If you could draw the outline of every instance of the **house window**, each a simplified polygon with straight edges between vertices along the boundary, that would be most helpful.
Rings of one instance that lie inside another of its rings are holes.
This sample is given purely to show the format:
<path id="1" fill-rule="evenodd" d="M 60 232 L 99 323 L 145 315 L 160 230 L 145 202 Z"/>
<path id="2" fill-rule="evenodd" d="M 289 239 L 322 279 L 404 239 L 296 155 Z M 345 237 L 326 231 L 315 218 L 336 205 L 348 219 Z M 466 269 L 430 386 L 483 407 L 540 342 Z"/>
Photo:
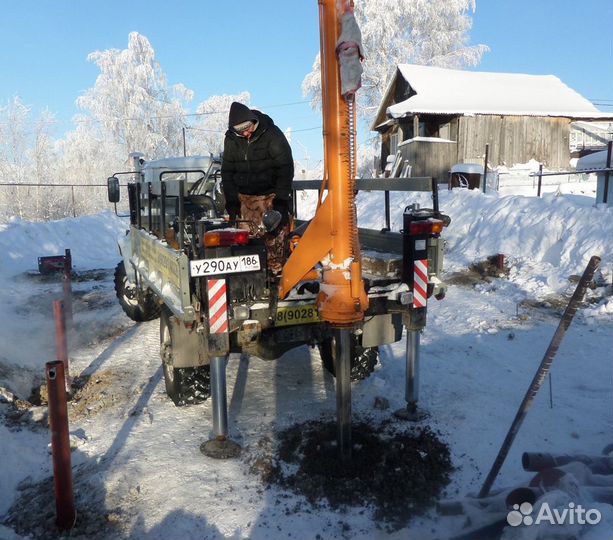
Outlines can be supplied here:
<path id="1" fill-rule="evenodd" d="M 396 132 L 390 135 L 390 155 L 396 155 L 398 149 L 398 145 L 400 141 L 400 136 L 398 131 L 396 131 Z"/>

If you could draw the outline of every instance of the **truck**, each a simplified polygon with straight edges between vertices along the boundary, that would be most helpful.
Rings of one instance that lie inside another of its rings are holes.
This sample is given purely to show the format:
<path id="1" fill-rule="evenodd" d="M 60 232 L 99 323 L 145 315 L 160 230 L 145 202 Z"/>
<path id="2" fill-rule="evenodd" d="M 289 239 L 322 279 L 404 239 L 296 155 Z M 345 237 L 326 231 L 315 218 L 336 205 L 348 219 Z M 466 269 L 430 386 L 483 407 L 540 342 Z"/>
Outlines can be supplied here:
<path id="1" fill-rule="evenodd" d="M 257 227 L 241 227 L 241 220 L 230 220 L 224 209 L 223 193 L 220 187 L 222 156 L 171 157 L 147 162 L 141 154 L 131 154 L 132 170 L 113 174 L 108 180 L 109 201 L 119 203 L 120 175 L 128 175 L 129 229 L 120 242 L 121 259 L 115 271 L 116 294 L 125 313 L 135 321 L 160 320 L 160 353 L 167 396 L 179 407 L 212 397 L 214 436 L 201 450 L 212 457 L 230 457 L 240 450 L 228 437 L 225 375 L 227 356 L 232 353 L 242 353 L 273 360 L 293 348 L 303 346 L 318 347 L 324 368 L 336 377 L 340 451 L 350 452 L 350 381 L 367 377 L 376 367 L 379 346 L 399 341 L 407 330 L 407 413 L 416 413 L 419 333 L 425 325 L 428 298 L 445 296 L 442 279 L 443 241 L 441 233 L 450 220 L 438 208 L 437 183 L 431 179 L 410 179 L 413 188 L 432 190 L 433 208 L 407 207 L 403 214 L 403 231 L 396 234 L 401 251 L 395 259 L 369 250 L 367 258 L 362 256 L 353 199 L 362 182 L 371 190 L 386 179 L 356 180 L 349 159 L 343 159 L 343 152 L 350 153 L 352 141 L 342 139 L 351 129 L 330 122 L 350 122 L 352 102 L 341 96 L 338 79 L 324 86 L 328 110 L 324 114 L 326 177 L 320 184 L 320 203 L 314 217 L 296 227 L 288 239 L 289 257 L 280 278 L 267 269 L 265 237 L 275 232 L 267 227 L 266 217 Z M 319 4 L 324 46 L 332 51 L 342 29 L 336 0 L 325 0 Z M 338 70 L 335 53 L 326 53 L 322 70 Z M 328 148 L 335 140 L 339 145 L 334 152 Z M 296 180 L 295 190 L 304 187 Z"/>

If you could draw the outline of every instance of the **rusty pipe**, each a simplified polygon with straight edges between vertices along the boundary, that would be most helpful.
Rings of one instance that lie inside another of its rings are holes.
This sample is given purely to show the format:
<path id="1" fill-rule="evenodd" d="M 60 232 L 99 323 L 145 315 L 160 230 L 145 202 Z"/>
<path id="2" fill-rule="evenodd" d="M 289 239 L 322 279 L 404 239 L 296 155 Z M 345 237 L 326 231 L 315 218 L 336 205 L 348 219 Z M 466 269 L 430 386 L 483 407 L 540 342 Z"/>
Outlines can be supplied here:
<path id="1" fill-rule="evenodd" d="M 66 325 L 66 321 L 64 303 L 57 300 L 53 302 L 53 309 L 55 325 L 56 358 L 59 362 L 62 362 L 64 367 L 63 372 L 65 377 L 66 391 L 70 391 L 69 363 L 67 346 Z"/>
<path id="2" fill-rule="evenodd" d="M 547 453 L 535 452 L 524 452 L 522 455 L 522 465 L 525 471 L 538 472 L 542 470 L 562 466 L 572 462 L 580 462 L 586 465 L 592 473 L 599 474 L 613 474 L 613 457 L 605 456 L 591 456 L 579 454 L 573 455 L 559 455 Z"/>
<path id="3" fill-rule="evenodd" d="M 46 363 L 46 376 L 48 392 L 48 408 L 52 451 L 56 508 L 56 526 L 62 531 L 71 529 L 76 521 L 76 511 L 74 501 L 68 421 L 67 403 L 65 388 L 64 362 L 58 360 Z"/>

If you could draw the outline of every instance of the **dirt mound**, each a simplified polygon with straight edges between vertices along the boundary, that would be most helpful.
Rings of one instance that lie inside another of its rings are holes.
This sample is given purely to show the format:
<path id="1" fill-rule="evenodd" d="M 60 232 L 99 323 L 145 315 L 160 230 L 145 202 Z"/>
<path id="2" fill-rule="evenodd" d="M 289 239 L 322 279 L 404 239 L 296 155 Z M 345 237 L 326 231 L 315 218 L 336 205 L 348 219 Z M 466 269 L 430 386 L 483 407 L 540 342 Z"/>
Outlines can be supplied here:
<path id="1" fill-rule="evenodd" d="M 335 421 L 312 421 L 290 427 L 277 435 L 276 454 L 267 467 L 261 458 L 252 463 L 252 471 L 260 474 L 267 485 L 277 485 L 304 496 L 314 506 L 327 502 L 334 509 L 344 506 L 373 508 L 375 520 L 390 529 L 396 529 L 406 525 L 411 518 L 422 513 L 437 500 L 442 489 L 447 485 L 452 468 L 449 449 L 429 427 L 400 431 L 392 424 L 375 426 L 365 422 L 354 423 L 352 427 L 352 459 L 346 463 L 340 459 L 336 442 L 337 426 Z M 264 442 L 259 448 L 270 446 Z"/>

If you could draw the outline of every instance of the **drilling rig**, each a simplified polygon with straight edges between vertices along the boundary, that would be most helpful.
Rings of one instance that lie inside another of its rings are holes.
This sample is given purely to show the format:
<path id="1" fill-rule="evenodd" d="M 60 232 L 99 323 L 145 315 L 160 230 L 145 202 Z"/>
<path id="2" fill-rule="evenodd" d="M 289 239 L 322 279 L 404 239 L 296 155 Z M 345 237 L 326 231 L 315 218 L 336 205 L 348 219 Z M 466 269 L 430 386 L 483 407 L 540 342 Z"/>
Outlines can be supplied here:
<path id="1" fill-rule="evenodd" d="M 401 340 L 404 326 L 407 338 L 406 408 L 401 410 L 402 416 L 417 417 L 417 378 L 420 330 L 425 326 L 428 297 L 443 297 L 444 286 L 438 277 L 442 269 L 442 229 L 450 220 L 439 211 L 435 181 L 430 183 L 435 204 L 433 209 L 406 208 L 403 215 L 402 250 L 398 272 L 384 276 L 371 274 L 364 268 L 355 208 L 356 180 L 356 92 L 360 85 L 362 51 L 361 38 L 350 0 L 319 0 L 324 156 L 324 174 L 315 217 L 294 230 L 289 239 L 291 252 L 279 279 L 267 271 L 265 242 L 224 217 L 219 184 L 220 159 L 213 156 L 174 158 L 146 162 L 141 155 L 133 155 L 133 170 L 114 174 L 108 181 L 110 201 L 119 201 L 119 174 L 132 175 L 128 188 L 131 227 L 120 246 L 123 259 L 116 271 L 116 291 L 125 312 L 135 320 L 148 320 L 160 316 L 160 347 L 167 395 L 179 406 L 206 398 L 210 382 L 214 436 L 200 448 L 208 456 L 223 458 L 236 455 L 241 448 L 228 437 L 226 366 L 229 353 L 247 353 L 271 360 L 291 349 L 303 345 L 318 346 L 325 366 L 335 374 L 339 451 L 344 460 L 351 457 L 351 369 L 365 358 L 373 370 L 378 346 Z"/>

